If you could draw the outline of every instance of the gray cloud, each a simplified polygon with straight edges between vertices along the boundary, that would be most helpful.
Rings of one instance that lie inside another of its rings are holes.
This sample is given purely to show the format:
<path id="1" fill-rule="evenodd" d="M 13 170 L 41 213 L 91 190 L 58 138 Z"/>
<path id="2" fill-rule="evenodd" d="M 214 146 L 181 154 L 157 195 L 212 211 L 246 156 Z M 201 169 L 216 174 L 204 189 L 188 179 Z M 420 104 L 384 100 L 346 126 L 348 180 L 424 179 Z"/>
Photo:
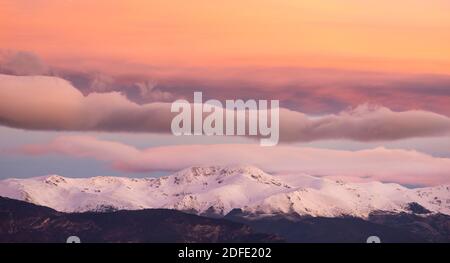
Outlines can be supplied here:
<path id="1" fill-rule="evenodd" d="M 23 51 L 15 52 L 2 51 L 0 54 L 0 73 L 10 74 L 15 75 L 43 75 L 48 73 L 48 67 L 39 57 L 32 53 Z"/>

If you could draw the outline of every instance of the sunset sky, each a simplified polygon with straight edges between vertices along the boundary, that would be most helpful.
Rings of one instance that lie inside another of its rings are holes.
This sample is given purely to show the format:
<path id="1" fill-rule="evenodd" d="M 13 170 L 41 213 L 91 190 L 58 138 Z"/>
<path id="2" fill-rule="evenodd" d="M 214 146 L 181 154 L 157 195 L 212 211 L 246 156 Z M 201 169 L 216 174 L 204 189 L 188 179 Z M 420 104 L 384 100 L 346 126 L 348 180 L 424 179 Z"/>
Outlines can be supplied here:
<path id="1" fill-rule="evenodd" d="M 245 154 L 238 159 L 257 165 L 267 165 L 254 148 L 255 141 L 248 138 L 230 138 L 174 137 L 166 130 L 170 117 L 165 111 L 167 105 L 178 98 L 192 99 L 193 91 L 203 91 L 205 98 L 226 99 L 278 99 L 286 114 L 281 127 L 282 145 L 266 152 L 275 165 L 264 169 L 274 172 L 312 172 L 363 180 L 381 180 L 413 185 L 450 183 L 450 0 L 366 0 L 250 0 L 246 1 L 116 0 L 0 0 L 0 168 L 0 178 L 37 176 L 52 173 L 70 176 L 118 175 L 139 177 L 163 174 L 191 165 L 200 165 L 199 159 L 182 157 L 195 149 L 206 165 L 222 160 L 237 161 L 226 145 L 231 144 Z M 307 166 L 304 170 L 290 162 L 281 161 L 288 155 L 307 158 L 297 164 Z M 148 153 L 170 153 L 174 160 L 156 159 Z M 375 168 L 381 165 L 391 168 L 377 173 Z M 360 160 L 361 166 L 352 166 L 353 159 Z M 220 156 L 212 159 L 210 150 Z"/>
<path id="2" fill-rule="evenodd" d="M 450 18 L 448 14 L 450 2 L 446 0 L 401 0 L 397 1 L 321 0 L 302 1 L 282 0 L 216 1 L 194 0 L 149 1 L 145 0 L 118 1 L 104 0 L 93 1 L 83 0 L 65 1 L 39 0 L 33 1 L 19 0 L 15 1 L 1 1 L 0 35 L 2 48 L 33 51 L 49 61 L 76 68 L 74 61 L 81 59 L 87 64 L 105 62 L 108 69 L 107 61 L 119 61 L 161 67 L 217 67 L 260 66 L 265 67 L 284 66 L 329 67 L 343 69 L 394 71 L 422 73 L 450 73 Z"/>

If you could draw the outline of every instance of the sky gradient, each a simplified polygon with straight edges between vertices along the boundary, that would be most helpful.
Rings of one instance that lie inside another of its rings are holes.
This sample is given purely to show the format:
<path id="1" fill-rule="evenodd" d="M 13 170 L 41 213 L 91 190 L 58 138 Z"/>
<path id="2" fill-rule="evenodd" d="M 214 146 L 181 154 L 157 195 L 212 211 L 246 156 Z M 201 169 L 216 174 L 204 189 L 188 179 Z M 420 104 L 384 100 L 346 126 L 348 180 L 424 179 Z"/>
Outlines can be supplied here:
<path id="1" fill-rule="evenodd" d="M 71 59 L 85 59 L 87 64 L 97 62 L 93 59 L 122 60 L 132 63 L 171 67 L 186 67 L 193 66 L 210 67 L 261 66 L 265 67 L 286 66 L 326 67 L 365 70 L 388 70 L 421 73 L 450 73 L 450 34 L 449 1 L 443 0 L 426 1 L 422 0 L 377 1 L 335 0 L 294 1 L 290 0 L 236 1 L 215 2 L 200 0 L 188 1 L 146 1 L 142 0 L 120 1 L 86 1 L 19 0 L 15 1 L 1 1 L 2 14 L 0 21 L 2 28 L 0 35 L 3 47 L 32 51 L 64 66 Z"/>
<path id="2" fill-rule="evenodd" d="M 414 185 L 428 185 L 450 183 L 450 0 L 356 1 L 320 0 L 310 1 L 276 0 L 248 1 L 157 1 L 153 0 L 107 1 L 0 0 L 0 164 L 0 178 L 27 177 L 56 173 L 66 176 L 120 175 L 125 176 L 158 176 L 190 165 L 244 162 L 258 165 L 271 172 L 308 172 L 354 180 L 379 180 Z M 170 103 L 177 99 L 192 100 L 194 91 L 202 91 L 205 99 L 279 99 L 281 108 L 280 145 L 261 156 L 255 148 L 255 140 L 244 137 L 175 137 L 170 134 Z M 170 153 L 174 160 L 156 159 L 150 154 Z M 238 157 L 229 152 L 230 147 L 248 155 Z M 187 158 L 194 148 L 202 158 Z M 214 145 L 211 151 L 219 156 L 215 160 L 205 145 Z M 271 156 L 273 163 L 269 168 L 263 156 Z M 129 149 L 131 157 L 122 156 L 122 149 Z M 361 166 L 352 166 L 352 159 L 360 160 Z M 385 166 L 386 171 L 377 171 L 374 167 Z"/>

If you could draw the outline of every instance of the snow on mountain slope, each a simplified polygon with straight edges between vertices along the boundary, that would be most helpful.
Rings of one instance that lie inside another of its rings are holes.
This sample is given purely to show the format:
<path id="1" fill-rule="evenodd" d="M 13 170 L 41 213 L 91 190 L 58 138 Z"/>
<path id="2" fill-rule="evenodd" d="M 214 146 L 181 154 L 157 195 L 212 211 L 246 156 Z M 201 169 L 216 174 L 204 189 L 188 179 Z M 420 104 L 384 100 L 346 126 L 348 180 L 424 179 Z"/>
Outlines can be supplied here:
<path id="1" fill-rule="evenodd" d="M 212 167 L 192 167 L 168 176 L 157 178 L 145 178 L 141 179 L 113 177 L 67 178 L 55 175 L 25 179 L 7 179 L 0 182 L 0 196 L 23 200 L 67 212 L 77 212 L 93 210 L 159 208 L 169 208 L 190 211 L 197 213 L 211 213 L 223 215 L 235 208 L 240 208 L 248 212 L 262 214 L 287 213 L 297 213 L 303 215 L 335 217 L 345 215 L 367 217 L 370 212 L 379 210 L 395 212 L 408 211 L 409 203 L 416 203 L 433 212 L 450 214 L 450 186 L 442 186 L 414 189 L 409 189 L 397 184 L 388 184 L 376 182 L 368 183 L 347 183 L 302 174 L 292 175 L 270 175 L 252 166 L 222 167 L 210 166 Z"/>
<path id="2" fill-rule="evenodd" d="M 409 189 L 397 184 L 384 184 L 379 182 L 363 183 L 346 183 L 322 179 L 320 186 L 312 187 L 299 187 L 295 190 L 287 193 L 282 193 L 270 196 L 256 204 L 244 208 L 247 212 L 262 214 L 285 213 L 296 213 L 302 215 L 322 216 L 331 217 L 348 215 L 360 217 L 367 217 L 372 211 L 408 212 L 409 204 L 416 203 L 433 212 L 438 212 L 446 214 L 450 214 L 450 186 L 444 186 L 415 189 Z"/>
<path id="3" fill-rule="evenodd" d="M 51 207 L 60 211 L 76 211 L 99 210 L 110 207 L 118 209 L 167 208 L 172 208 L 182 210 L 194 210 L 200 212 L 205 211 L 212 206 L 220 213 L 225 213 L 236 207 L 256 201 L 289 188 L 289 186 L 270 175 L 266 174 L 260 170 L 252 167 L 235 167 L 231 168 L 209 167 L 193 167 L 165 177 L 140 179 L 113 177 L 73 178 L 66 178 L 56 175 L 26 179 L 7 179 L 0 182 L 0 195 Z"/>

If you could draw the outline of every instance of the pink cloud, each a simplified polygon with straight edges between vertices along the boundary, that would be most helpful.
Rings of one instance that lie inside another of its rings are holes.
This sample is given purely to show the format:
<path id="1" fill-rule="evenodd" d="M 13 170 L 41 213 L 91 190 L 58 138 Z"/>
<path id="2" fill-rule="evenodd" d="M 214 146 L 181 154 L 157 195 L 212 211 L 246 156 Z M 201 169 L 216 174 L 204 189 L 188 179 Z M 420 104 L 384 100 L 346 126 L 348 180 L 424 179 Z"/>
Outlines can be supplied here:
<path id="1" fill-rule="evenodd" d="M 427 185 L 446 184 L 450 183 L 450 158 L 437 158 L 420 152 L 396 149 L 377 148 L 368 150 L 352 151 L 335 150 L 287 146 L 265 147 L 244 144 L 190 145 L 168 146 L 150 148 L 141 150 L 118 142 L 104 141 L 92 137 L 78 136 L 79 137 L 69 136 L 67 137 L 59 137 L 47 144 L 33 145 L 26 145 L 19 149 L 19 153 L 34 155 L 59 154 L 76 157 L 91 158 L 106 162 L 115 169 L 128 172 L 171 171 L 180 170 L 190 166 L 207 165 L 254 165 L 272 173 L 308 173 L 313 175 L 337 178 L 345 178 L 352 181 L 373 180 L 399 183 L 404 184 Z"/>
<path id="2" fill-rule="evenodd" d="M 280 115 L 280 130 L 282 141 L 310 141 L 324 139 L 350 139 L 360 141 L 368 141 L 395 140 L 404 138 L 434 136 L 442 136 L 450 134 L 450 118 L 434 113 L 424 111 L 416 110 L 401 112 L 396 112 L 384 107 L 374 106 L 365 104 L 352 109 L 336 114 L 331 114 L 316 118 L 311 118 L 306 115 L 294 111 L 286 110 Z"/>
<path id="3" fill-rule="evenodd" d="M 18 76 L 0 75 L 0 123 L 7 126 L 28 129 L 47 130 L 114 131 L 157 132 L 169 132 L 171 117 L 170 104 L 158 103 L 139 105 L 130 101 L 118 92 L 102 93 L 92 93 L 85 96 L 67 81 L 57 77 L 37 76 Z"/>
<path id="4" fill-rule="evenodd" d="M 68 82 L 60 78 L 39 76 L 13 76 L 0 74 L 0 124 L 23 129 L 83 131 L 110 131 L 170 133 L 170 124 L 174 115 L 170 110 L 171 103 L 159 103 L 137 104 L 129 100 L 119 92 L 99 93 L 91 93 L 85 96 Z M 392 140 L 416 137 L 439 136 L 448 136 L 450 132 L 450 118 L 436 113 L 418 110 L 396 112 L 384 107 L 364 105 L 345 111 L 338 114 L 330 114 L 319 117 L 311 117 L 301 112 L 280 108 L 280 138 L 281 142 L 306 141 L 329 139 L 347 139 L 361 141 L 369 141 Z"/>

